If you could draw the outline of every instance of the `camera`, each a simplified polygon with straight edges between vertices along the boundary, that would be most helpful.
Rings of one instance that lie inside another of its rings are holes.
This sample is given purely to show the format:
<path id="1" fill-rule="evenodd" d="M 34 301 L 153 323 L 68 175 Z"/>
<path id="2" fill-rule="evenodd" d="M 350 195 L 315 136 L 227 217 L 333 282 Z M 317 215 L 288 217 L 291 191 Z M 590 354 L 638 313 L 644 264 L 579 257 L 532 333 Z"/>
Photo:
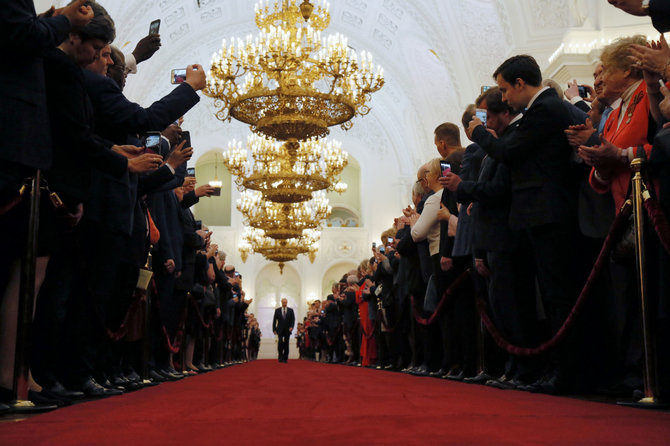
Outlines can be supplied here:
<path id="1" fill-rule="evenodd" d="M 186 169 L 188 170 L 187 171 L 186 176 L 189 177 L 195 177 L 195 169 L 194 167 L 190 167 Z"/>
<path id="2" fill-rule="evenodd" d="M 155 132 L 151 131 L 153 132 L 148 132 L 144 134 L 143 141 L 143 145 L 147 151 L 149 150 L 155 153 L 159 153 L 160 141 L 161 137 L 160 132 Z"/>
<path id="3" fill-rule="evenodd" d="M 476 109 L 476 113 L 475 114 L 478 119 L 480 119 L 480 120 L 485 127 L 486 127 L 487 119 L 487 110 L 483 109 Z"/>
<path id="4" fill-rule="evenodd" d="M 442 172 L 442 176 L 446 176 L 448 174 L 447 173 L 451 172 L 451 164 L 445 161 L 440 161 L 440 168 Z"/>
<path id="5" fill-rule="evenodd" d="M 579 85 L 578 88 L 578 92 L 579 96 L 583 98 L 587 98 L 588 94 L 586 87 L 582 85 Z"/>
<path id="6" fill-rule="evenodd" d="M 394 238 L 392 237 L 388 237 L 387 239 L 387 243 L 390 244 L 392 244 L 394 242 Z"/>
<path id="7" fill-rule="evenodd" d="M 186 81 L 186 68 L 182 68 L 184 69 L 175 69 L 171 70 L 171 83 L 174 84 L 180 84 Z"/>
<path id="8" fill-rule="evenodd" d="M 372 242 L 372 249 L 375 249 L 376 247 L 376 242 Z"/>
<path id="9" fill-rule="evenodd" d="M 155 19 L 157 20 L 152 21 L 150 25 L 149 35 L 152 35 L 159 34 L 160 24 L 161 23 L 160 19 Z"/>

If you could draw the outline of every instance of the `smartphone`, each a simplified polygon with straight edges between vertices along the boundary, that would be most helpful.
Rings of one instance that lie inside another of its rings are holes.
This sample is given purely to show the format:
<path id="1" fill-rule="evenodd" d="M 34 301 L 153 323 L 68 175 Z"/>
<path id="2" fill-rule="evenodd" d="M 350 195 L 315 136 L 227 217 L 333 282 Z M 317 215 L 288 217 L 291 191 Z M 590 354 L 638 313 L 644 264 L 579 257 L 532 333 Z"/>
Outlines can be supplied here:
<path id="1" fill-rule="evenodd" d="M 479 94 L 482 94 L 488 90 L 489 89 L 494 87 L 490 86 L 481 86 L 481 93 Z"/>
<path id="2" fill-rule="evenodd" d="M 197 230 L 201 230 L 202 228 L 202 220 L 196 220 L 195 222 L 195 226 Z"/>
<path id="3" fill-rule="evenodd" d="M 392 237 L 388 237 L 387 239 L 387 243 L 390 244 L 392 244 L 394 242 L 394 238 Z"/>
<path id="4" fill-rule="evenodd" d="M 161 20 L 159 19 L 155 19 L 157 20 L 152 21 L 150 25 L 149 35 L 152 35 L 159 34 L 160 24 Z"/>
<path id="5" fill-rule="evenodd" d="M 376 247 L 376 242 L 372 242 L 372 249 L 375 249 Z"/>
<path id="6" fill-rule="evenodd" d="M 445 161 L 440 161 L 440 167 L 442 172 L 442 176 L 446 176 L 448 174 L 447 173 L 451 172 L 451 164 Z"/>
<path id="7" fill-rule="evenodd" d="M 487 118 L 487 110 L 483 109 L 476 109 L 476 116 L 482 123 L 486 128 Z"/>
<path id="8" fill-rule="evenodd" d="M 160 141 L 161 135 L 160 137 L 160 132 L 146 132 L 143 138 L 143 143 L 145 150 L 149 150 L 155 153 L 159 153 Z"/>
<path id="9" fill-rule="evenodd" d="M 186 176 L 189 177 L 195 177 L 195 168 L 193 167 L 189 167 L 188 169 L 187 167 L 187 172 Z"/>
<path id="10" fill-rule="evenodd" d="M 192 147 L 191 142 L 190 131 L 183 131 L 182 130 L 180 144 L 181 142 L 182 141 L 186 141 L 184 148 Z"/>
<path id="11" fill-rule="evenodd" d="M 379 252 L 381 253 L 385 253 L 385 248 L 386 247 L 382 246 L 379 248 Z"/>
<path id="12" fill-rule="evenodd" d="M 236 271 L 234 274 L 235 277 L 240 277 L 240 273 Z"/>
<path id="13" fill-rule="evenodd" d="M 587 98 L 588 94 L 587 90 L 583 85 L 579 85 L 578 88 L 578 92 L 579 96 L 583 98 Z"/>
<path id="14" fill-rule="evenodd" d="M 184 69 L 175 69 L 171 70 L 171 83 L 174 84 L 180 84 L 186 81 L 186 68 L 182 68 Z"/>

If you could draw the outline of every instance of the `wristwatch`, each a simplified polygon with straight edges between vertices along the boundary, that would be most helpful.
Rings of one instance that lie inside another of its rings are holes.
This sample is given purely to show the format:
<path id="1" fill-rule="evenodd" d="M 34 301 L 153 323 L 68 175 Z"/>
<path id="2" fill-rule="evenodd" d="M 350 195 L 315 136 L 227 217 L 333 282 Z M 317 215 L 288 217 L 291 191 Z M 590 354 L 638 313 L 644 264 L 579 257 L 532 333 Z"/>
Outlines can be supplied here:
<path id="1" fill-rule="evenodd" d="M 649 6 L 651 0 L 642 0 L 641 3 L 641 7 L 644 12 L 648 14 Z"/>

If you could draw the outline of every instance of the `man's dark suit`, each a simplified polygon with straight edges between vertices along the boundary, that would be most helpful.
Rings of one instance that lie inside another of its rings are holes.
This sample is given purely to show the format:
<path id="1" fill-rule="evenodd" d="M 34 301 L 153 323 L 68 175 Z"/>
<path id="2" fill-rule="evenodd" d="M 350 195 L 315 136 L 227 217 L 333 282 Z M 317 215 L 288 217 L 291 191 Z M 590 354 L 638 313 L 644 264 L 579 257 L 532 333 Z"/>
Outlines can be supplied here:
<path id="1" fill-rule="evenodd" d="M 670 31 L 670 0 L 651 0 L 649 4 L 649 15 L 651 18 L 653 26 L 661 33 L 664 33 Z"/>
<path id="2" fill-rule="evenodd" d="M 278 337 L 278 359 L 284 362 L 288 360 L 289 350 L 289 339 L 292 328 L 293 329 L 295 322 L 295 318 L 293 310 L 290 308 L 286 307 L 286 315 L 284 316 L 282 307 L 275 309 L 273 320 L 273 331 Z"/>
<path id="3" fill-rule="evenodd" d="M 576 296 L 569 280 L 571 268 L 567 247 L 572 246 L 572 234 L 576 225 L 574 211 L 576 198 L 571 173 L 571 159 L 573 152 L 563 131 L 572 123 L 571 114 L 553 89 L 545 89 L 536 99 L 522 117 L 516 130 L 509 138 L 496 139 L 482 126 L 475 127 L 472 137 L 489 155 L 506 164 L 510 171 L 512 192 L 509 222 L 511 229 L 521 230 L 522 243 L 528 245 L 532 250 L 540 288 L 553 333 L 557 333 L 571 309 Z M 566 366 L 566 351 L 562 348 L 563 354 L 558 368 Z"/>

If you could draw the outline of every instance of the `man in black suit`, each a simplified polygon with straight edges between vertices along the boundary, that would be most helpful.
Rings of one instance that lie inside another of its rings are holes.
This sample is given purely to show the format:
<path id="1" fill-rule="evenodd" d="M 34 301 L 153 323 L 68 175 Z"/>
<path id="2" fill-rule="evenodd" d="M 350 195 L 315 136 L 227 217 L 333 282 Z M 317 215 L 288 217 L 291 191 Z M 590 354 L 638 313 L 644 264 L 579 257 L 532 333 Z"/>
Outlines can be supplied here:
<path id="1" fill-rule="evenodd" d="M 478 118 L 471 120 L 467 133 L 476 142 L 491 156 L 507 165 L 510 170 L 512 192 L 509 222 L 511 229 L 520 231 L 521 243 L 530 246 L 537 272 L 537 278 L 553 334 L 560 329 L 571 309 L 575 299 L 575 293 L 571 286 L 570 274 L 571 268 L 567 247 L 572 245 L 572 232 L 575 225 L 575 196 L 571 178 L 571 160 L 573 152 L 563 131 L 572 123 L 570 114 L 554 90 L 543 86 L 540 68 L 531 56 L 521 55 L 507 59 L 495 72 L 494 76 L 504 100 L 515 110 L 526 110 L 516 130 L 509 138 L 499 139 L 489 133 Z M 564 344 L 558 347 L 545 379 L 537 383 L 534 390 L 560 394 L 573 389 L 575 383 L 569 378 L 571 365 L 568 347 Z"/>
<path id="2" fill-rule="evenodd" d="M 630 14 L 638 16 L 650 16 L 653 25 L 660 33 L 664 33 L 670 30 L 670 1 L 666 0 L 607 0 L 610 4 Z"/>
<path id="3" fill-rule="evenodd" d="M 295 323 L 295 318 L 293 309 L 287 307 L 287 298 L 282 298 L 281 303 L 281 307 L 276 309 L 273 318 L 273 333 L 278 336 L 278 358 L 279 362 L 287 362 L 289 353 L 289 338 Z"/>

